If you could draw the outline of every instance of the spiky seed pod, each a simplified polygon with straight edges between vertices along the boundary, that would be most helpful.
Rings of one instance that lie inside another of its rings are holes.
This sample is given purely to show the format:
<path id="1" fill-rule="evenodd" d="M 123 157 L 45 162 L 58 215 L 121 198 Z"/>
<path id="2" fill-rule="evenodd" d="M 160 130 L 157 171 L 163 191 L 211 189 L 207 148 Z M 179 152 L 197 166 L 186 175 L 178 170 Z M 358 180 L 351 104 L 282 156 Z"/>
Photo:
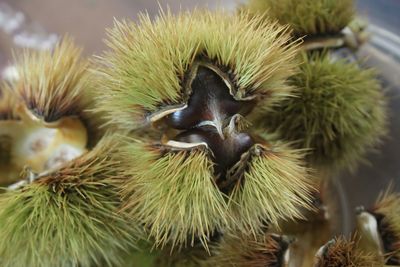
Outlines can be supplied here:
<path id="1" fill-rule="evenodd" d="M 90 77 L 87 70 L 89 62 L 80 59 L 80 51 L 67 36 L 57 44 L 53 51 L 24 51 L 21 55 L 15 56 L 19 79 L 9 85 L 8 91 L 16 94 L 17 102 L 13 110 L 20 120 L 14 120 L 0 121 L 0 135 L 5 136 L 10 140 L 10 155 L 9 160 L 15 173 L 19 172 L 26 166 L 38 173 L 57 168 L 64 163 L 83 154 L 87 149 L 92 147 L 98 140 L 102 132 L 97 127 L 97 119 L 87 111 L 90 106 L 89 100 L 91 88 Z M 8 172 L 9 179 L 16 179 L 12 175 Z"/>
<path id="2" fill-rule="evenodd" d="M 288 99 L 262 119 L 264 123 L 271 130 L 278 130 L 284 139 L 297 142 L 297 148 L 310 148 L 311 152 L 308 157 L 309 162 L 314 166 L 322 169 L 337 170 L 344 167 L 353 169 L 366 153 L 377 145 L 386 132 L 386 108 L 385 97 L 373 71 L 360 69 L 356 63 L 349 63 L 344 60 L 333 61 L 328 54 L 318 55 L 309 55 L 303 54 L 304 62 L 301 66 L 301 72 L 290 78 L 291 84 L 299 88 L 298 96 Z"/>
<path id="3" fill-rule="evenodd" d="M 141 141 L 129 140 L 122 153 L 127 160 L 126 171 L 133 178 L 122 183 L 122 193 L 130 214 L 144 224 L 157 246 L 170 243 L 174 246 L 194 245 L 196 240 L 207 247 L 207 241 L 214 232 L 233 227 L 256 232 L 263 221 L 277 222 L 278 218 L 295 217 L 299 215 L 294 207 L 298 204 L 307 206 L 309 185 L 306 178 L 307 172 L 300 162 L 301 156 L 297 152 L 271 147 L 264 139 L 243 131 L 248 128 L 244 116 L 248 116 L 256 105 L 261 110 L 290 92 L 284 80 L 295 68 L 294 56 L 296 47 L 288 42 L 289 36 L 286 29 L 259 18 L 250 19 L 247 15 L 233 16 L 222 12 L 196 11 L 183 13 L 175 17 L 169 13 L 163 14 L 153 22 L 145 15 L 141 16 L 140 25 L 116 22 L 114 29 L 110 30 L 108 43 L 112 50 L 105 55 L 99 73 L 104 79 L 104 92 L 99 96 L 100 106 L 120 128 L 133 129 L 151 124 L 159 134 L 158 138 L 149 137 Z"/>
<path id="4" fill-rule="evenodd" d="M 10 84 L 10 91 L 15 92 L 18 100 L 15 110 L 19 120 L 1 120 L 0 135 L 10 137 L 9 167 L 14 166 L 22 180 L 9 186 L 7 191 L 0 195 L 0 232 L 3 238 L 0 242 L 0 265 L 5 266 L 86 266 L 113 265 L 118 263 L 117 252 L 132 245 L 137 230 L 121 214 L 117 213 L 120 203 L 118 191 L 111 183 L 113 176 L 120 175 L 118 158 L 112 157 L 117 145 L 111 137 L 105 137 L 98 143 L 99 137 L 103 134 L 95 127 L 96 119 L 87 112 L 91 90 L 91 78 L 88 74 L 87 61 L 79 59 L 79 51 L 69 38 L 64 38 L 53 51 L 26 52 L 20 56 L 16 56 L 19 79 Z"/>
<path id="5" fill-rule="evenodd" d="M 356 240 L 353 239 L 349 240 L 341 236 L 332 240 L 322 247 L 321 247 L 316 256 L 315 263 L 314 267 L 358 267 L 362 266 L 369 267 L 379 267 L 384 266 L 380 262 L 375 260 L 374 257 L 358 249 Z"/>
<path id="6" fill-rule="evenodd" d="M 248 236 L 225 236 L 219 244 L 215 247 L 214 252 L 215 254 L 207 261 L 205 266 L 232 267 L 281 267 L 286 266 L 288 258 L 290 254 L 290 245 L 293 240 L 290 237 L 273 234 L 264 234 L 260 240 L 256 240 Z"/>
<path id="7" fill-rule="evenodd" d="M 29 110 L 38 118 L 47 122 L 53 122 L 68 116 L 79 116 L 82 111 L 88 104 L 88 100 L 85 95 L 88 85 L 88 73 L 87 75 L 88 62 L 80 58 L 81 49 L 75 46 L 70 38 L 66 37 L 56 45 L 52 52 L 46 51 L 25 51 L 15 56 L 17 70 L 19 78 L 12 87 L 19 95 Z"/>
<path id="8" fill-rule="evenodd" d="M 293 32 L 295 38 L 301 37 L 304 41 L 301 46 L 302 49 L 307 51 L 329 49 L 334 50 L 339 57 L 355 58 L 354 52 L 366 41 L 367 35 L 364 29 L 351 26 L 354 22 L 354 0 L 308 0 L 299 2 L 295 0 L 285 0 L 281 1 L 267 0 L 249 0 L 248 4 L 242 5 L 239 9 L 240 12 L 247 11 L 253 14 L 262 14 L 269 19 L 277 19 L 282 25 L 289 25 Z"/>
<path id="9" fill-rule="evenodd" d="M 386 192 L 381 193 L 373 207 L 368 210 L 360 210 L 357 219 L 357 224 L 361 237 L 361 245 L 364 250 L 369 251 L 379 256 L 384 256 L 387 265 L 400 265 L 400 193 L 394 193 L 390 187 Z"/>
<path id="10" fill-rule="evenodd" d="M 288 24 L 293 30 L 295 35 L 299 37 L 306 35 L 333 34 L 340 32 L 343 28 L 349 24 L 353 17 L 354 13 L 353 0 L 305 0 L 301 1 L 293 0 L 282 0 L 278 1 L 272 0 L 250 0 L 246 7 L 252 14 L 263 14 L 267 17 L 277 19 L 280 23 L 284 25 Z"/>
<path id="11" fill-rule="evenodd" d="M 122 194 L 125 199 L 126 207 L 134 218 L 144 224 L 149 230 L 149 235 L 155 239 L 156 245 L 163 245 L 168 242 L 175 246 L 180 246 L 188 244 L 192 246 L 198 241 L 207 247 L 207 242 L 214 233 L 233 228 L 238 228 L 242 231 L 258 232 L 265 221 L 275 224 L 281 219 L 300 217 L 298 210 L 299 205 L 307 208 L 310 200 L 309 192 L 310 188 L 307 171 L 299 162 L 299 153 L 279 146 L 266 148 L 258 144 L 253 146 L 230 171 L 241 178 L 233 180 L 233 189 L 226 191 L 226 187 L 217 186 L 219 179 L 215 176 L 212 153 L 205 144 L 187 144 L 193 147 L 181 148 L 158 144 L 149 144 L 149 140 L 142 141 L 128 140 L 121 153 L 129 165 L 125 173 L 133 178 L 122 182 Z"/>
<path id="12" fill-rule="evenodd" d="M 19 78 L 11 87 L 16 91 L 33 117 L 44 123 L 52 124 L 56 124 L 63 118 L 70 117 L 79 118 L 89 135 L 88 146 L 93 146 L 101 137 L 104 132 L 98 127 L 102 122 L 98 113 L 87 111 L 94 108 L 94 84 L 96 81 L 90 73 L 89 70 L 90 65 L 87 59 L 81 57 L 81 53 L 82 49 L 76 46 L 71 38 L 67 36 L 59 41 L 52 51 L 32 51 L 28 50 L 14 56 Z"/>
<path id="13" fill-rule="evenodd" d="M 2 266 L 35 266 L 39 267 L 62 266 L 113 266 L 118 263 L 117 252 L 122 249 L 126 249 L 133 244 L 136 228 L 117 212 L 120 203 L 116 188 L 111 184 L 109 179 L 118 174 L 119 161 L 111 157 L 116 148 L 115 139 L 107 136 L 92 150 L 65 165 L 58 170 L 38 175 L 33 182 L 19 189 L 6 192 L 0 195 L 0 233 L 2 237 L 0 243 L 0 262 Z"/>
<path id="14" fill-rule="evenodd" d="M 250 19 L 246 13 L 236 16 L 222 12 L 203 11 L 185 12 L 175 17 L 168 12 L 162 14 L 153 21 L 146 15 L 139 15 L 139 25 L 128 22 L 115 22 L 115 27 L 108 31 L 109 35 L 107 42 L 111 50 L 98 60 L 102 67 L 99 71 L 99 75 L 103 76 L 103 91 L 99 97 L 100 103 L 98 108 L 106 112 L 110 120 L 117 123 L 121 127 L 130 129 L 141 127 L 145 124 L 182 107 L 186 104 L 192 89 L 186 86 L 195 65 L 200 62 L 209 62 L 208 67 L 220 75 L 235 100 L 265 100 L 259 108 L 267 107 L 267 103 L 273 103 L 291 91 L 284 83 L 285 78 L 294 73 L 296 64 L 293 60 L 296 53 L 296 46 L 288 43 L 289 37 L 287 29 L 257 17 Z"/>

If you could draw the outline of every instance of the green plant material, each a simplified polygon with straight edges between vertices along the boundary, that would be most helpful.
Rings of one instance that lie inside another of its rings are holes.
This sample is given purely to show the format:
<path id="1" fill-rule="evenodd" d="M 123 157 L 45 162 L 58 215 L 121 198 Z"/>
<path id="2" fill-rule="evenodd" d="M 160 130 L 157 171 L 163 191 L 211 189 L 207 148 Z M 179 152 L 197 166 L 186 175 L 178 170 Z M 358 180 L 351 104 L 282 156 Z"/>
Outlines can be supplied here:
<path id="1" fill-rule="evenodd" d="M 362 266 L 369 267 L 379 267 L 383 266 L 381 262 L 376 261 L 373 256 L 365 253 L 357 248 L 357 243 L 354 239 L 348 240 L 341 236 L 334 239 L 321 248 L 316 258 L 316 262 L 315 267 L 358 267 Z"/>
<path id="2" fill-rule="evenodd" d="M 288 250 L 291 241 L 288 237 L 272 234 L 265 234 L 257 241 L 252 237 L 242 235 L 240 236 L 225 236 L 215 249 L 215 255 L 209 260 L 205 266 L 230 267 L 273 267 L 278 266 L 276 267 L 284 266 L 285 256 Z"/>
<path id="3" fill-rule="evenodd" d="M 305 35 L 332 34 L 340 32 L 344 27 L 348 25 L 353 18 L 354 14 L 353 0 L 278 0 L 250 0 L 244 9 L 248 9 L 253 14 L 264 14 L 265 17 L 276 19 L 282 24 L 284 25 L 288 24 L 293 30 L 295 36 L 301 37 Z"/>
<path id="4" fill-rule="evenodd" d="M 108 179 L 120 174 L 118 173 L 119 161 L 111 157 L 116 148 L 114 139 L 107 137 L 98 144 L 95 149 L 68 163 L 58 170 L 39 175 L 33 182 L 19 189 L 6 192 L 0 195 L 0 234 L 2 238 L 0 242 L 0 265 L 5 266 L 33 266 L 37 267 L 64 266 L 109 266 L 117 264 L 119 250 L 129 249 L 134 243 L 139 231 L 132 221 L 128 222 L 122 214 L 116 212 L 120 204 L 116 189 Z"/>
<path id="5" fill-rule="evenodd" d="M 350 63 L 344 60 L 333 61 L 328 54 L 303 55 L 304 62 L 301 66 L 301 72 L 290 79 L 290 83 L 299 89 L 297 96 L 287 100 L 279 107 L 262 118 L 262 123 L 271 130 L 278 131 L 284 139 L 296 142 L 297 148 L 311 149 L 307 160 L 314 166 L 322 169 L 335 170 L 345 167 L 352 169 L 362 160 L 367 151 L 375 147 L 386 132 L 386 105 L 385 98 L 375 74 L 371 69 L 363 70 L 355 63 Z"/>
<path id="6" fill-rule="evenodd" d="M 207 248 L 207 244 L 213 234 L 231 230 L 259 233 L 265 222 L 277 224 L 279 220 L 302 217 L 297 207 L 309 207 L 311 197 L 309 193 L 311 189 L 307 169 L 301 166 L 301 154 L 282 145 L 272 146 L 267 148 L 257 144 L 241 158 L 246 158 L 242 177 L 236 183 L 232 191 L 224 193 L 216 186 L 212 160 L 206 148 L 200 147 L 189 150 L 176 150 L 160 145 L 153 145 L 147 141 L 137 141 L 129 139 L 122 149 L 121 155 L 126 161 L 126 174 L 133 178 L 121 181 L 122 193 L 126 208 L 134 219 L 141 222 L 148 230 L 149 237 L 154 238 L 156 246 L 163 246 L 168 243 L 173 247 L 195 246 L 198 242 Z"/>
<path id="7" fill-rule="evenodd" d="M 102 83 L 98 109 L 106 113 L 108 119 L 120 127 L 130 129 L 140 127 L 147 123 L 150 115 L 167 106 L 183 104 L 186 100 L 182 92 L 182 84 L 193 63 L 200 58 L 208 60 L 227 70 L 226 75 L 230 75 L 235 84 L 234 99 L 255 97 L 266 102 L 260 107 L 264 108 L 290 94 L 290 88 L 285 83 L 285 79 L 294 73 L 297 64 L 294 59 L 298 47 L 289 41 L 289 34 L 286 28 L 258 17 L 250 18 L 246 13 L 237 16 L 223 12 L 202 11 L 184 12 L 174 17 L 170 12 L 162 12 L 153 22 L 148 15 L 139 15 L 139 25 L 131 22 L 115 22 L 115 27 L 109 30 L 107 44 L 112 49 L 97 60 L 101 66 L 98 72 Z"/>
<path id="8" fill-rule="evenodd" d="M 390 187 L 386 192 L 380 194 L 372 211 L 376 218 L 378 223 L 378 230 L 382 241 L 383 249 L 383 253 L 386 259 L 386 264 L 391 265 L 400 265 L 400 193 L 394 192 Z"/>

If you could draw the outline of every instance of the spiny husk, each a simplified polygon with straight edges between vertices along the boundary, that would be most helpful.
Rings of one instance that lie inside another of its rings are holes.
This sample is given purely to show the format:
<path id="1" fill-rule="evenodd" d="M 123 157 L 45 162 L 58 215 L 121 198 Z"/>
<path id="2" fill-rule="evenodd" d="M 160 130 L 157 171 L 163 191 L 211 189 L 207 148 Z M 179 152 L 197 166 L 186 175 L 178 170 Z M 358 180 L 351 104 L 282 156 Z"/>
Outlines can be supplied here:
<path id="1" fill-rule="evenodd" d="M 125 198 L 125 205 L 131 215 L 139 221 L 143 223 L 150 237 L 154 238 L 156 247 L 170 242 L 172 246 L 193 245 L 197 241 L 203 243 L 206 247 L 208 238 L 228 220 L 226 213 L 227 207 L 223 195 L 215 186 L 212 174 L 212 163 L 203 149 L 197 149 L 190 151 L 167 151 L 162 147 L 153 146 L 139 141 L 129 140 L 121 154 L 128 160 L 126 167 L 128 168 L 127 172 L 132 178 L 126 181 L 122 181 L 122 193 Z"/>
<path id="2" fill-rule="evenodd" d="M 22 53 L 15 56 L 16 65 L 19 76 L 19 79 L 12 86 L 28 108 L 37 116 L 47 122 L 52 122 L 66 116 L 79 115 L 87 105 L 88 101 L 85 96 L 85 92 L 88 88 L 88 61 L 80 59 L 81 50 L 74 45 L 72 39 L 65 37 L 56 46 L 53 51 L 33 51 L 27 50 Z"/>
<path id="3" fill-rule="evenodd" d="M 8 119 L 0 121 L 0 134 L 2 138 L 8 140 L 9 153 L 7 166 L 0 166 L 0 172 L 4 175 L 3 179 L 13 181 L 26 165 L 38 174 L 49 169 L 52 161 L 61 161 L 62 158 L 75 157 L 79 155 L 96 144 L 105 131 L 97 127 L 100 123 L 98 114 L 90 113 L 88 110 L 93 103 L 89 103 L 93 92 L 92 77 L 87 70 L 89 61 L 80 58 L 80 50 L 75 46 L 70 38 L 66 37 L 57 44 L 53 51 L 36 51 L 26 50 L 15 56 L 18 79 L 5 86 L 5 100 L 10 102 L 10 95 L 13 94 L 15 99 L 8 106 L 13 105 L 12 116 L 7 115 Z"/>
<path id="4" fill-rule="evenodd" d="M 81 49 L 75 45 L 72 38 L 65 36 L 57 44 L 52 51 L 46 50 L 42 51 L 26 50 L 14 55 L 16 68 L 17 68 L 19 79 L 10 84 L 10 89 L 16 92 L 18 98 L 24 102 L 24 104 L 32 114 L 42 121 L 51 123 L 56 122 L 65 117 L 77 117 L 85 126 L 89 136 L 88 148 L 94 146 L 99 140 L 105 131 L 97 126 L 104 123 L 99 113 L 95 113 L 90 111 L 95 106 L 94 99 L 94 94 L 97 90 L 94 86 L 95 79 L 89 71 L 89 63 L 87 59 L 81 57 Z"/>
<path id="5" fill-rule="evenodd" d="M 292 150 L 284 146 L 267 149 L 257 145 L 250 152 L 250 159 L 242 177 L 236 184 L 232 192 L 222 193 L 216 185 L 212 160 L 206 147 L 200 147 L 190 150 L 175 150 L 159 145 L 153 145 L 146 141 L 138 141 L 130 139 L 123 148 L 121 154 L 126 160 L 126 174 L 132 178 L 121 183 L 126 208 L 135 219 L 143 223 L 148 230 L 149 236 L 155 239 L 155 246 L 162 246 L 167 243 L 180 247 L 193 246 L 197 241 L 207 248 L 207 243 L 211 235 L 217 232 L 229 231 L 233 229 L 237 231 L 249 231 L 255 234 L 259 232 L 266 221 L 272 224 L 277 224 L 279 220 L 302 217 L 297 207 L 310 208 L 311 190 L 307 169 L 301 165 L 301 152 Z"/>
<path id="6" fill-rule="evenodd" d="M 287 239 L 287 237 L 269 234 L 264 234 L 258 241 L 251 237 L 242 235 L 238 236 L 224 236 L 223 240 L 215 247 L 214 251 L 215 255 L 207 261 L 205 266 L 232 267 L 278 267 L 283 266 L 284 256 L 288 248 L 289 244 L 281 239 Z"/>
<path id="7" fill-rule="evenodd" d="M 299 37 L 306 35 L 329 34 L 334 34 L 340 32 L 344 27 L 350 23 L 354 15 L 353 0 L 278 0 L 249 0 L 249 3 L 244 7 L 254 14 L 264 14 L 265 17 L 276 19 L 283 25 L 289 24 L 295 35 Z"/>
<path id="8" fill-rule="evenodd" d="M 237 226 L 242 231 L 257 233 L 267 221 L 273 225 L 278 225 L 280 220 L 293 220 L 297 218 L 303 218 L 299 206 L 307 209 L 311 209 L 311 198 L 312 185 L 308 169 L 304 167 L 303 158 L 304 154 L 302 151 L 290 149 L 287 145 L 281 143 L 277 143 L 268 148 L 258 145 L 256 145 L 248 152 L 252 154 L 245 172 L 241 180 L 238 181 L 230 196 L 230 210 Z"/>
<path id="9" fill-rule="evenodd" d="M 149 115 L 168 105 L 184 104 L 185 99 L 182 91 L 182 83 L 192 64 L 200 58 L 210 60 L 215 64 L 227 69 L 233 78 L 237 88 L 235 98 L 239 99 L 250 96 L 257 96 L 271 104 L 291 92 L 284 80 L 295 71 L 296 64 L 294 58 L 298 47 L 290 43 L 287 29 L 260 17 L 249 18 L 246 13 L 236 16 L 222 12 L 202 11 L 183 12 L 175 17 L 169 12 L 162 12 L 153 22 L 148 15 L 139 15 L 139 25 L 131 22 L 115 22 L 115 27 L 109 30 L 107 43 L 111 50 L 98 60 L 102 66 L 98 72 L 102 79 L 102 91 L 99 95 L 100 103 L 98 109 L 105 111 L 109 119 L 125 129 L 137 128 L 143 125 Z M 263 104 L 260 108 L 266 108 L 268 104 Z"/>
<path id="10" fill-rule="evenodd" d="M 110 266 L 118 263 L 117 252 L 122 249 L 126 249 L 132 245 L 138 232 L 137 228 L 126 220 L 124 215 L 116 213 L 120 203 L 116 188 L 110 182 L 109 178 L 118 175 L 119 162 L 110 155 L 116 150 L 115 141 L 109 136 L 98 144 L 95 149 L 74 160 L 56 171 L 40 175 L 36 180 L 19 189 L 6 192 L 0 195 L 0 233 L 2 237 L 0 243 L 0 262 L 2 266 L 36 266 L 40 267 L 61 266 Z"/>
<path id="11" fill-rule="evenodd" d="M 322 248 L 321 255 L 316 255 L 316 263 L 314 267 L 375 267 L 379 267 L 383 266 L 381 262 L 376 261 L 374 257 L 370 255 L 363 252 L 357 248 L 357 241 L 353 239 L 348 240 L 344 237 L 340 236 L 329 242 Z"/>
<path id="12" fill-rule="evenodd" d="M 308 160 L 315 167 L 324 169 L 335 170 L 345 167 L 352 169 L 362 160 L 366 152 L 377 145 L 386 132 L 386 104 L 384 95 L 375 74 L 371 69 L 363 70 L 355 63 L 350 63 L 343 60 L 333 61 L 328 54 L 303 55 L 304 62 L 301 66 L 301 72 L 290 79 L 290 83 L 299 88 L 298 95 L 285 101 L 282 105 L 262 119 L 265 125 L 271 129 L 279 131 L 284 139 L 297 142 L 297 147 L 311 149 Z"/>
<path id="13" fill-rule="evenodd" d="M 387 264 L 391 264 L 395 265 L 400 264 L 400 193 L 395 193 L 391 188 L 383 193 L 381 193 L 373 209 L 373 212 L 376 216 L 378 218 L 379 232 L 383 242 L 384 255 L 385 255 Z"/>

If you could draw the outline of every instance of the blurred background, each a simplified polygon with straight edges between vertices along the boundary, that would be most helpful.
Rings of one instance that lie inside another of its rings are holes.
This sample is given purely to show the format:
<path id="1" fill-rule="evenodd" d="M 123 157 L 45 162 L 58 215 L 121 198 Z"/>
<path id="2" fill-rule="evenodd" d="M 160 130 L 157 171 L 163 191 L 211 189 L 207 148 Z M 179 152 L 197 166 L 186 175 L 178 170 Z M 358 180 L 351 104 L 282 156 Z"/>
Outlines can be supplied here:
<path id="1" fill-rule="evenodd" d="M 127 18 L 135 20 L 139 11 L 147 11 L 152 17 L 157 14 L 159 6 L 169 6 L 173 12 L 177 12 L 181 9 L 191 9 L 196 6 L 212 8 L 223 7 L 227 9 L 234 10 L 241 0 L 161 0 L 157 1 L 149 0 L 49 0 L 0 0 L 0 74 L 4 76 L 10 76 L 14 74 L 11 66 L 12 50 L 24 47 L 39 49 L 51 48 L 60 36 L 67 34 L 73 36 L 76 42 L 84 48 L 84 54 L 88 56 L 101 53 L 106 48 L 103 42 L 105 35 L 105 28 L 112 26 L 114 18 Z M 358 0 L 357 5 L 357 10 L 360 16 L 367 19 L 369 23 L 369 30 L 372 34 L 370 42 L 362 47 L 359 52 L 360 56 L 367 58 L 365 64 L 377 68 L 379 72 L 389 99 L 390 119 L 390 130 L 389 135 L 377 152 L 369 155 L 369 164 L 363 165 L 354 173 L 342 173 L 338 179 L 338 196 L 345 204 L 343 210 L 347 218 L 351 218 L 355 206 L 362 205 L 368 206 L 373 202 L 381 190 L 385 189 L 391 181 L 396 189 L 400 191 L 400 51 L 400 0 Z M 345 228 L 350 229 L 354 221 L 349 219 Z"/>

